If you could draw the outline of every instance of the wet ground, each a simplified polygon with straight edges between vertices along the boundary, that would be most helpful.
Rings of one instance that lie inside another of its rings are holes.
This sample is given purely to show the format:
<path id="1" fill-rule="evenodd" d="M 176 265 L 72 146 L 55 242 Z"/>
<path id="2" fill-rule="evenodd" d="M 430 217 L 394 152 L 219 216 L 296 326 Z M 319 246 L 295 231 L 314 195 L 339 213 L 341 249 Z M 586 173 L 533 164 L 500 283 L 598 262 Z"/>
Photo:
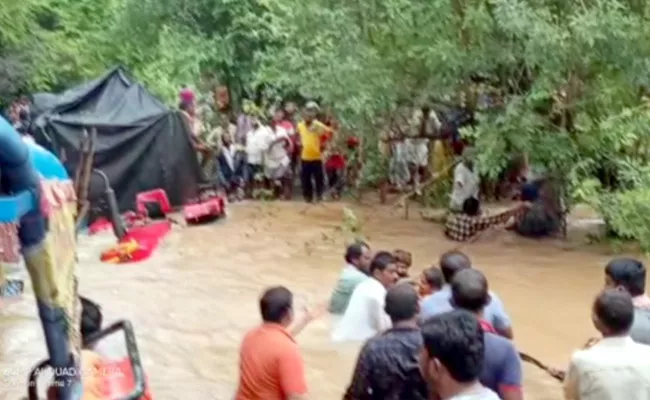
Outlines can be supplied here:
<path id="1" fill-rule="evenodd" d="M 112 243 L 110 235 L 82 238 L 79 253 L 80 292 L 103 305 L 106 322 L 125 318 L 133 322 L 154 396 L 159 400 L 231 399 L 237 382 L 238 346 L 245 331 L 258 323 L 257 297 L 266 286 L 281 284 L 290 287 L 297 296 L 298 307 L 327 299 L 343 264 L 342 253 L 348 235 L 343 230 L 343 205 L 339 203 L 309 206 L 299 203 L 248 203 L 231 206 L 229 219 L 205 226 L 186 228 L 177 226 L 150 260 L 140 264 L 114 266 L 98 263 L 98 253 Z M 503 300 L 513 320 L 517 347 L 551 365 L 564 366 L 573 349 L 583 344 L 594 332 L 590 322 L 590 301 L 603 284 L 602 267 L 609 257 L 600 253 L 553 243 L 537 243 L 502 234 L 488 234 L 476 243 L 461 247 L 472 257 L 475 266 L 487 274 L 491 287 Z M 444 239 L 439 226 L 422 220 L 413 212 L 408 221 L 388 206 L 351 206 L 362 223 L 363 232 L 375 249 L 405 248 L 414 254 L 413 274 L 437 261 L 440 254 L 459 245 Z M 15 400 L 25 395 L 27 369 L 46 354 L 32 296 L 25 299 L 0 311 L 0 399 Z M 330 321 L 326 317 L 313 323 L 298 338 L 304 355 L 312 398 L 319 400 L 339 399 L 349 379 L 356 355 L 355 349 L 334 347 L 329 340 Z M 526 399 L 553 400 L 561 398 L 559 384 L 538 369 L 527 365 L 525 369 Z"/>

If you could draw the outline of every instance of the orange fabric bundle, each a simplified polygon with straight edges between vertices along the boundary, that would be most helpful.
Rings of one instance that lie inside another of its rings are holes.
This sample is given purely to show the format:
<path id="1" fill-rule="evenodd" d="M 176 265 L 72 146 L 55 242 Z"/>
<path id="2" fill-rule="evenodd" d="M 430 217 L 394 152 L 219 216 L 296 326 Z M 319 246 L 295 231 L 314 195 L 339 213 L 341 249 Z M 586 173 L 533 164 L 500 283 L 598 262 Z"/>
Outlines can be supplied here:
<path id="1" fill-rule="evenodd" d="M 141 247 L 136 240 L 132 239 L 125 242 L 117 244 L 119 245 L 103 252 L 100 257 L 101 261 L 109 263 L 120 263 L 125 262 L 131 260 L 133 253 Z"/>

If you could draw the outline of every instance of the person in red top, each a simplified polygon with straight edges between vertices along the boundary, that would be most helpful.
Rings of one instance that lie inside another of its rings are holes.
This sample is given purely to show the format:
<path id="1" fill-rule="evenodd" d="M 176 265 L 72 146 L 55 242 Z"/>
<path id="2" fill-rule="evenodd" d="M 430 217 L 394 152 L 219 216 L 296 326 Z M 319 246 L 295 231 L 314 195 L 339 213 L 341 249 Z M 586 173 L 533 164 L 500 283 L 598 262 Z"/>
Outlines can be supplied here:
<path id="1" fill-rule="evenodd" d="M 329 189 L 333 199 L 339 199 L 343 188 L 343 177 L 346 165 L 345 157 L 339 149 L 334 149 L 326 160 L 325 167 Z"/>
<path id="2" fill-rule="evenodd" d="M 259 302 L 263 323 L 246 334 L 240 349 L 240 373 L 239 384 L 235 400 L 302 400 L 307 399 L 307 386 L 305 378 L 304 363 L 298 346 L 294 339 L 294 335 L 307 325 L 316 316 L 306 312 L 306 318 L 289 330 L 294 319 L 293 304 L 293 295 L 288 289 L 282 286 L 277 286 L 265 291 Z"/>

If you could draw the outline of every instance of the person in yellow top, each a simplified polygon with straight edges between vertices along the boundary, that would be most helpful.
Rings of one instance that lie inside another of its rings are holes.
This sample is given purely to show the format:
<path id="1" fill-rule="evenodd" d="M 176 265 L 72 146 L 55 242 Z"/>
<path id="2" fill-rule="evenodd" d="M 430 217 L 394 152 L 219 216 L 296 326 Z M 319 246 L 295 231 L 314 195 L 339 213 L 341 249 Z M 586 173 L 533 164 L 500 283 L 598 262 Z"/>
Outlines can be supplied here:
<path id="1" fill-rule="evenodd" d="M 301 182 L 304 200 L 308 202 L 317 201 L 321 201 L 324 189 L 324 181 L 323 158 L 322 152 L 325 145 L 331 138 L 332 134 L 332 130 L 324 124 L 316 119 L 319 109 L 317 102 L 310 101 L 306 105 L 304 110 L 303 119 L 297 126 L 301 148 Z"/>

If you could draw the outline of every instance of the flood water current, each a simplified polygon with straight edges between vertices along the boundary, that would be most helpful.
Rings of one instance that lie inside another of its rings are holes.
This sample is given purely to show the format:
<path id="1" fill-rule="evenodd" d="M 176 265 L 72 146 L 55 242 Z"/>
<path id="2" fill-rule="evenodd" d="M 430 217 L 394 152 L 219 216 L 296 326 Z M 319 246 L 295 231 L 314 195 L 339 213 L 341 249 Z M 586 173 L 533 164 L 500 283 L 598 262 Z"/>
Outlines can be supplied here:
<path id="1" fill-rule="evenodd" d="M 309 206 L 298 202 L 264 203 L 248 202 L 231 206 L 228 219 L 211 224 L 195 227 L 176 226 L 152 258 L 140 264 L 110 265 L 98 262 L 99 252 L 115 242 L 110 234 L 79 238 L 79 263 L 80 293 L 102 304 L 106 322 L 127 318 L 133 323 L 147 375 L 156 400 L 230 400 L 238 379 L 238 348 L 244 333 L 260 322 L 257 299 L 265 286 L 287 285 L 296 295 L 296 309 L 321 302 L 327 298 L 343 265 L 344 242 L 350 237 L 341 231 L 344 203 L 329 203 Z M 608 259 L 603 253 L 549 242 L 536 242 L 515 238 L 507 234 L 493 234 L 460 248 L 472 257 L 473 264 L 487 275 L 491 289 L 501 296 L 512 319 L 517 348 L 555 366 L 565 367 L 572 352 L 595 333 L 590 321 L 590 303 L 603 284 L 602 268 Z M 443 238 L 441 227 L 412 214 L 408 221 L 388 206 L 348 204 L 362 222 L 362 230 L 374 249 L 406 249 L 413 253 L 412 275 L 435 263 L 442 253 L 459 245 Z M 45 356 L 45 345 L 29 286 L 25 299 L 0 310 L 0 399 L 15 400 L 25 396 L 27 369 Z M 338 400 L 349 381 L 357 354 L 357 347 L 337 347 L 330 342 L 331 320 L 326 316 L 312 323 L 297 338 L 304 357 L 311 398 L 318 400 Z M 562 398 L 560 384 L 535 367 L 525 365 L 525 398 L 532 400 L 554 400 Z"/>

